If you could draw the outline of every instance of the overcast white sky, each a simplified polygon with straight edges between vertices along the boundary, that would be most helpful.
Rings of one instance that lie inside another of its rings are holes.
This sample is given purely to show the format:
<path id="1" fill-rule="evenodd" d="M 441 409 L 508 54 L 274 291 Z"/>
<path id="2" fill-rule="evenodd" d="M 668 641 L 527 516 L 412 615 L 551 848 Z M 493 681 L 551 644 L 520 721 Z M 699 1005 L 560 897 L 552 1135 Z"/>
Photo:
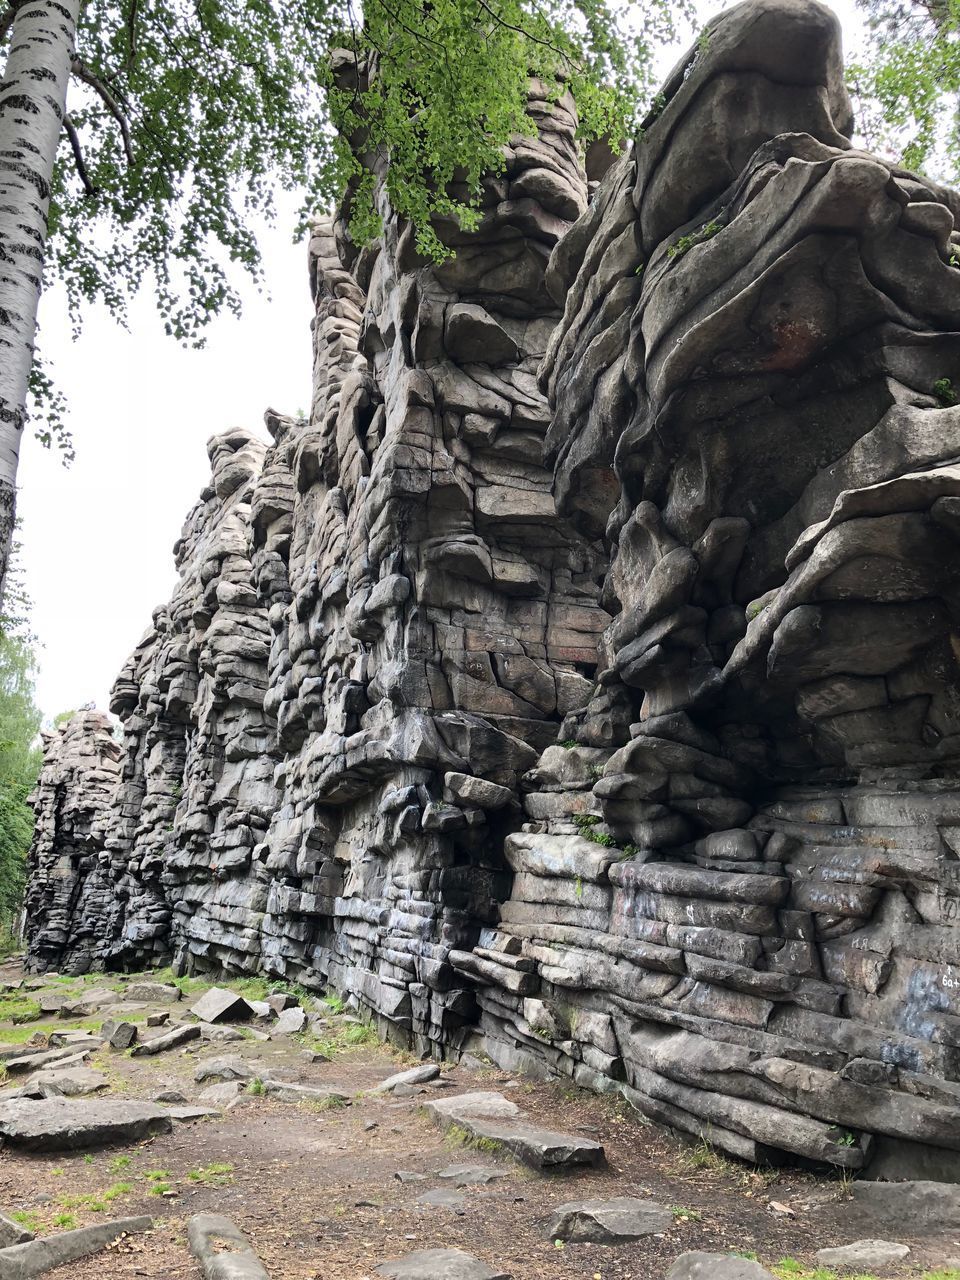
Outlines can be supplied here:
<path id="1" fill-rule="evenodd" d="M 239 321 L 224 316 L 213 324 L 206 349 L 186 352 L 163 334 L 151 297 L 140 295 L 131 312 L 129 334 L 118 328 L 105 313 L 88 315 L 81 339 L 72 342 L 61 291 L 52 284 L 41 299 L 41 346 L 70 402 L 70 421 L 78 458 L 68 470 L 30 438 L 23 441 L 19 504 L 26 585 L 34 600 L 33 627 L 41 642 L 37 700 L 47 718 L 87 702 L 106 708 L 109 690 L 123 662 L 149 624 L 152 610 L 169 597 L 176 578 L 171 551 L 184 519 L 210 475 L 204 442 L 212 435 L 240 425 L 264 432 L 262 414 L 268 405 L 290 413 L 310 405 L 310 307 L 304 246 L 290 245 L 295 203 L 288 201 L 289 217 L 262 238 L 270 299 L 247 288 L 245 313 Z M 858 30 L 851 0 L 834 6 L 843 19 L 849 46 Z M 713 3 L 700 6 L 704 19 L 721 7 Z M 681 50 L 664 53 L 665 72 Z"/>

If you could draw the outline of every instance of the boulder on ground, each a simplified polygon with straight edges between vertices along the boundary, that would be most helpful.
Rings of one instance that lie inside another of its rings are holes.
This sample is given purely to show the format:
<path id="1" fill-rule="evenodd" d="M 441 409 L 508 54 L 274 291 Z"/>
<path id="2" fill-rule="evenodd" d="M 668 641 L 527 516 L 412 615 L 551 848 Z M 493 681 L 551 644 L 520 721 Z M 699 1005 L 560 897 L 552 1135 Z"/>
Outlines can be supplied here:
<path id="1" fill-rule="evenodd" d="M 674 1224 L 674 1216 L 671 1210 L 652 1201 L 625 1197 L 608 1199 L 573 1202 L 561 1205 L 554 1210 L 547 1224 L 545 1235 L 547 1239 L 567 1241 L 612 1244 L 639 1239 L 648 1235 L 666 1233 Z"/>
<path id="2" fill-rule="evenodd" d="M 440 1076 L 440 1067 L 432 1062 L 407 1070 L 393 1074 L 371 1090 L 372 1093 L 379 1094 L 392 1092 L 399 1086 L 412 1086 L 428 1082 Z"/>
<path id="3" fill-rule="evenodd" d="M 714 1253 L 691 1251 L 683 1254 L 675 1260 L 666 1273 L 665 1280 L 776 1280 L 773 1276 L 758 1263 L 735 1254 Z"/>
<path id="4" fill-rule="evenodd" d="M 886 1268 L 904 1259 L 910 1252 L 910 1246 L 903 1244 L 873 1239 L 863 1239 L 844 1246 L 820 1249 L 816 1254 L 817 1260 L 825 1266 L 851 1269 L 860 1272 L 872 1271 Z"/>
<path id="5" fill-rule="evenodd" d="M 459 1249 L 430 1249 L 413 1252 L 400 1259 L 386 1261 L 375 1268 L 375 1273 L 389 1280 L 511 1280 L 510 1274 L 489 1266 L 475 1257 Z"/>
<path id="6" fill-rule="evenodd" d="M 40 1101 L 16 1100 L 0 1104 L 0 1138 L 5 1143 L 31 1151 L 80 1149 L 116 1142 L 135 1142 L 159 1133 L 169 1133 L 173 1127 L 170 1115 L 155 1104 L 132 1100 L 50 1098 Z"/>
<path id="7" fill-rule="evenodd" d="M 176 985 L 145 981 L 130 984 L 125 993 L 125 998 L 130 1001 L 141 1001 L 151 1003 L 175 1003 L 181 1000 L 183 994 Z M 115 994 L 111 992 L 111 997 Z"/>
<path id="8" fill-rule="evenodd" d="M 191 1006 L 190 1011 L 200 1022 L 209 1023 L 244 1021 L 254 1016 L 254 1010 L 244 997 L 226 988 L 212 987 Z"/>
<path id="9" fill-rule="evenodd" d="M 137 1039 L 138 1030 L 135 1024 L 127 1021 L 112 1020 L 103 1023 L 101 1027 L 101 1035 L 111 1048 L 117 1050 L 125 1050 L 131 1047 Z"/>

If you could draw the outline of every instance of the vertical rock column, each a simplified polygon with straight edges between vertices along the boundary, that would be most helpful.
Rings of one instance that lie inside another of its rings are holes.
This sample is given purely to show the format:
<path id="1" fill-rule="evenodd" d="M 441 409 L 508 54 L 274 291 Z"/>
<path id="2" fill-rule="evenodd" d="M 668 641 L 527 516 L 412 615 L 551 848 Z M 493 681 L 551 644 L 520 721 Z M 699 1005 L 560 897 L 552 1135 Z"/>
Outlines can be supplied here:
<path id="1" fill-rule="evenodd" d="M 121 749 L 109 717 L 96 711 L 79 712 L 59 729 L 43 734 L 44 760 L 37 786 L 30 800 L 35 812 L 36 826 L 27 866 L 28 884 L 24 904 L 28 970 L 58 969 L 66 973 L 82 973 L 101 966 L 121 923 L 109 859 L 93 835 L 101 815 L 110 812 L 120 771 Z"/>
<path id="2" fill-rule="evenodd" d="M 270 709 L 277 719 L 285 797 L 257 858 L 272 879 L 265 942 L 276 970 L 346 989 L 403 1035 L 454 1042 L 473 1015 L 471 948 L 510 887 L 501 841 L 519 815 L 519 778 L 590 690 L 598 635 L 608 619 L 598 605 L 599 549 L 558 518 L 541 452 L 549 413 L 535 376 L 558 312 L 543 286 L 548 253 L 586 202 L 569 101 L 549 109 L 536 85 L 530 107 L 541 133 L 509 149 L 504 176 L 487 182 L 482 228 L 468 237 L 443 227 L 457 257 L 437 267 L 417 258 L 411 233 L 387 209 L 382 247 L 351 256 L 341 230 L 318 226 L 312 245 L 317 389 L 310 423 L 283 426 L 257 492 L 279 489 L 271 458 L 289 460 L 294 492 L 289 538 L 280 503 L 264 502 L 270 518 L 254 517 L 255 556 L 273 589 Z"/>

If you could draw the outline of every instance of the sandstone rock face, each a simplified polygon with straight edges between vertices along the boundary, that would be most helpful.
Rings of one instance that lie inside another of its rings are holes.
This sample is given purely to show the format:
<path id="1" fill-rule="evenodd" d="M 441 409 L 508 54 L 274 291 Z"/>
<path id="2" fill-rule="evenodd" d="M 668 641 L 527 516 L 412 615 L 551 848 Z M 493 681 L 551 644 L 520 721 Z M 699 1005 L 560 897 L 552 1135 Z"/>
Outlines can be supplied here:
<path id="1" fill-rule="evenodd" d="M 27 905 L 31 964 L 66 971 L 172 961 L 182 971 L 264 972 L 345 993 L 388 1034 L 434 1054 L 484 1051 L 497 1062 L 624 1093 L 644 1113 L 752 1160 L 787 1152 L 855 1169 L 869 1164 L 874 1135 L 911 1151 L 959 1151 L 960 670 L 960 477 L 959 196 L 852 147 L 836 20 L 821 5 L 795 0 L 750 0 L 723 14 L 670 78 L 641 138 L 588 197 L 568 100 L 547 111 L 541 86 L 530 89 L 539 135 L 509 148 L 504 174 L 486 183 L 483 225 L 473 236 L 443 228 L 457 256 L 437 268 L 418 259 L 409 231 L 388 214 L 381 243 L 357 254 L 339 223 L 318 225 L 310 247 L 316 392 L 307 422 L 268 413 L 269 449 L 239 430 L 210 441 L 212 476 L 176 547 L 181 582 L 123 671 L 113 694 L 125 744 L 104 763 L 107 723 L 86 715 L 49 743 Z"/>

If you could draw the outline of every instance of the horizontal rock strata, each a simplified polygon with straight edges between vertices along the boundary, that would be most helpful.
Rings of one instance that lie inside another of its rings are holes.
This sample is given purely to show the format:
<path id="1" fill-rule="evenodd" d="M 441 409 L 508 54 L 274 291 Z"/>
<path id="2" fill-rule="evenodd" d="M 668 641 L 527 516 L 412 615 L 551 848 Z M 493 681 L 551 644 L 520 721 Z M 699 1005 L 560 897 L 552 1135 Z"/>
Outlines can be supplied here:
<path id="1" fill-rule="evenodd" d="M 533 83 L 529 108 L 539 133 L 508 148 L 503 172 L 487 180 L 478 232 L 440 227 L 457 256 L 438 266 L 418 258 L 411 230 L 388 213 L 381 242 L 357 253 L 340 221 L 317 226 L 311 244 L 315 393 L 307 421 L 267 413 L 270 446 L 239 430 L 210 441 L 211 479 L 175 546 L 180 580 L 114 686 L 122 749 L 103 718 L 88 712 L 48 741 L 27 902 L 30 965 L 69 972 L 171 961 L 180 972 L 266 973 L 342 992 L 386 1034 L 437 1057 L 471 1048 L 503 1064 L 621 1092 L 645 1114 L 753 1161 L 799 1156 L 857 1170 L 882 1157 L 926 1170 L 960 1152 L 960 933 L 959 410 L 960 196 L 852 147 L 836 20 L 824 7 L 798 0 L 749 0 L 720 16 L 670 78 L 640 138 L 589 191 L 579 160 L 574 105 Z"/>

